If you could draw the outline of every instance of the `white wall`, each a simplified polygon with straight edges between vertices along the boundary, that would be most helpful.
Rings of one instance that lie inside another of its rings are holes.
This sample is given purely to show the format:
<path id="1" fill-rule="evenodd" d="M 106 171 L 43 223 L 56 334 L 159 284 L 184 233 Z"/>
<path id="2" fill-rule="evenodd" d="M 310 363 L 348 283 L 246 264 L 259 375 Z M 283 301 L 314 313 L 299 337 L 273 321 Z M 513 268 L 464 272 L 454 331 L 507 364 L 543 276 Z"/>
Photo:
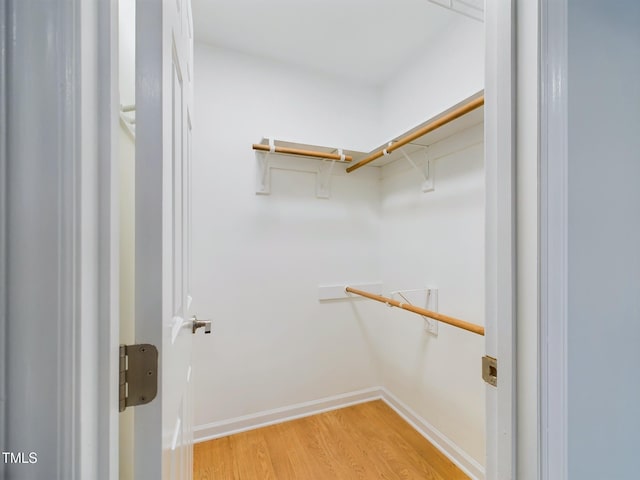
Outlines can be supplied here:
<path id="1" fill-rule="evenodd" d="M 193 194 L 193 309 L 200 317 L 213 319 L 213 335 L 195 337 L 194 380 L 196 387 L 195 426 L 379 385 L 375 356 L 366 334 L 365 319 L 379 313 L 379 305 L 363 305 L 361 317 L 356 316 L 350 302 L 320 304 L 317 299 L 317 285 L 380 280 L 381 271 L 378 263 L 380 226 L 378 169 L 366 169 L 357 176 L 334 175 L 331 200 L 316 199 L 314 174 L 279 170 L 272 172 L 271 196 L 255 195 L 255 156 L 250 146 L 268 132 L 285 139 L 296 139 L 322 145 L 355 146 L 353 141 L 365 143 L 375 123 L 376 91 L 350 86 L 278 64 L 197 44 L 195 51 L 195 88 Z M 317 166 L 319 161 L 293 158 L 290 165 Z"/>
<path id="2" fill-rule="evenodd" d="M 637 478 L 640 383 L 638 368 L 640 364 L 640 203 L 640 175 L 640 54 L 640 3 L 634 0 L 607 2 L 592 0 L 569 0 L 568 103 L 569 204 L 568 347 L 568 430 L 569 478 L 589 480 L 606 478 L 620 480 Z"/>
<path id="3" fill-rule="evenodd" d="M 437 287 L 439 312 L 484 326 L 484 208 L 483 127 L 479 125 L 433 145 L 428 149 L 434 165 L 435 191 L 422 194 L 420 178 L 407 162 L 398 162 L 383 168 L 381 257 L 382 271 L 386 291 L 421 288 L 427 286 Z M 476 460 L 480 464 L 484 464 L 484 437 L 485 387 L 479 372 L 479 359 L 484 355 L 484 337 L 440 323 L 438 336 L 434 337 L 424 331 L 424 323 L 421 317 L 395 309 L 386 310 L 386 323 L 372 335 L 377 338 L 384 385 L 423 418 Z M 417 163 L 425 155 L 418 153 L 412 157 Z"/>
<path id="4" fill-rule="evenodd" d="M 421 193 L 419 177 L 406 162 L 383 167 L 381 258 L 384 284 L 387 290 L 412 289 L 435 284 L 439 289 L 439 308 L 442 313 L 484 325 L 484 180 L 482 127 L 478 126 L 430 147 L 430 158 L 438 158 L 435 163 L 436 190 L 426 194 Z M 437 339 L 424 332 L 422 318 L 392 309 L 387 314 L 387 322 L 378 334 L 383 384 L 423 418 L 453 441 L 483 466 L 485 458 L 485 389 L 477 364 L 484 353 L 484 338 L 442 324 Z M 383 88 L 380 119 L 381 137 L 377 145 L 397 136 L 484 89 L 484 24 L 459 15 L 440 34 L 438 44 L 425 47 L 423 55 L 416 57 Z M 418 162 L 422 158 L 419 154 L 413 158 Z"/>
<path id="5" fill-rule="evenodd" d="M 381 136 L 376 146 L 397 136 L 444 111 L 474 94 L 484 89 L 484 23 L 459 15 L 439 34 L 437 43 L 425 46 L 422 55 L 411 59 L 410 63 L 381 89 Z"/>

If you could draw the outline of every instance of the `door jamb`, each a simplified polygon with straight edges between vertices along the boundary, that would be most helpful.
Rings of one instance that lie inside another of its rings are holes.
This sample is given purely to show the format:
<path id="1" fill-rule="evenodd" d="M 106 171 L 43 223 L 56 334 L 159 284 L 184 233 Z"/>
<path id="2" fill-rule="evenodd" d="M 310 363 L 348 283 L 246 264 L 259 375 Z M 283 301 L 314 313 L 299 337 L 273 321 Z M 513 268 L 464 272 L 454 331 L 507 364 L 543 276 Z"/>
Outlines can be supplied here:
<path id="1" fill-rule="evenodd" d="M 485 317 L 487 321 L 486 353 L 498 359 L 498 388 L 487 385 L 486 425 L 487 453 L 484 477 L 497 480 L 509 480 L 516 477 L 516 361 L 515 352 L 516 330 L 516 233 L 515 212 L 516 208 L 515 149 L 516 61 L 515 0 L 503 0 L 498 2 L 486 2 L 485 19 L 486 44 L 485 101 L 485 173 L 486 177 L 485 288 Z M 495 319 L 495 323 L 488 320 Z"/>
<path id="2" fill-rule="evenodd" d="M 119 80 L 118 43 L 118 2 L 114 0 L 97 3 L 97 43 L 96 48 L 97 68 L 98 156 L 98 240 L 98 370 L 99 374 L 98 395 L 98 443 L 99 447 L 98 470 L 100 480 L 118 479 L 119 465 L 119 309 L 119 211 L 118 158 Z"/>
<path id="3" fill-rule="evenodd" d="M 568 442 L 567 379 L 568 277 L 568 136 L 567 129 L 568 107 L 567 89 L 568 57 L 568 21 L 567 0 L 541 0 L 541 55 L 544 60 L 541 64 L 540 83 L 541 87 L 540 150 L 540 322 L 540 462 L 542 479 L 564 480 L 568 478 Z"/>
<path id="4" fill-rule="evenodd" d="M 5 421 L 6 415 L 6 376 L 5 371 L 7 363 L 6 354 L 6 288 L 7 284 L 6 261 L 6 228 L 7 210 L 6 206 L 7 196 L 6 182 L 7 126 L 6 103 L 6 34 L 7 30 L 6 21 L 6 2 L 2 0 L 0 4 L 0 283 L 1 287 L 0 292 L 0 451 L 5 451 L 6 438 L 6 425 Z M 5 463 L 0 462 L 0 479 L 5 477 Z"/>
<path id="5" fill-rule="evenodd" d="M 57 340 L 53 338 L 59 388 L 52 414 L 57 416 L 58 428 L 51 478 L 109 480 L 117 477 L 117 450 L 113 448 L 117 439 L 118 381 L 117 318 L 117 226 L 113 204 L 117 199 L 112 124 L 117 107 L 114 102 L 115 74 L 111 71 L 114 53 L 111 37 L 116 31 L 117 11 L 115 2 L 85 2 L 81 0 L 56 0 L 37 12 L 38 18 L 48 20 L 55 29 L 55 36 L 48 42 L 36 42 L 33 48 L 57 66 L 54 79 L 61 85 L 44 115 L 37 117 L 32 114 L 36 106 L 30 105 L 33 131 L 51 130 L 53 116 L 61 130 L 41 140 L 38 149 L 50 147 L 49 155 L 29 159 L 30 176 L 28 185 L 45 185 L 58 196 L 57 218 L 52 220 L 44 210 L 35 209 L 30 220 L 41 223 L 43 235 L 50 235 L 58 241 L 56 252 L 46 252 L 58 276 L 57 285 L 51 285 L 52 293 L 44 301 L 50 310 L 49 321 L 57 325 Z M 3 0 L 0 4 L 0 160 L 0 182 L 6 187 L 9 163 L 19 165 L 23 158 L 9 159 L 7 141 L 9 92 L 5 83 L 12 58 L 6 54 L 9 40 L 7 33 L 13 22 L 9 4 Z M 8 188 L 1 188 L 0 206 L 0 274 L 4 280 L 0 300 L 0 328 L 5 327 L 8 299 L 5 290 L 8 283 L 6 214 L 13 198 Z M 36 6 L 25 6 L 18 11 L 21 23 L 36 18 Z M 37 332 L 43 318 L 13 318 Z M 24 419 L 34 436 L 40 433 L 35 418 Z M 3 450 L 9 441 L 7 423 L 1 423 Z M 17 84 L 16 101 L 20 102 L 30 93 Z M 52 379 L 39 378 L 36 367 L 32 370 L 35 381 L 47 386 Z M 32 74 L 30 64 L 23 62 L 20 66 L 22 75 Z M 3 335 L 0 350 L 4 360 L 7 336 Z M 33 269 L 28 269 L 18 275 L 33 275 Z M 21 405 L 21 409 L 29 410 L 29 405 Z M 3 388 L 6 379 L 0 376 Z"/>

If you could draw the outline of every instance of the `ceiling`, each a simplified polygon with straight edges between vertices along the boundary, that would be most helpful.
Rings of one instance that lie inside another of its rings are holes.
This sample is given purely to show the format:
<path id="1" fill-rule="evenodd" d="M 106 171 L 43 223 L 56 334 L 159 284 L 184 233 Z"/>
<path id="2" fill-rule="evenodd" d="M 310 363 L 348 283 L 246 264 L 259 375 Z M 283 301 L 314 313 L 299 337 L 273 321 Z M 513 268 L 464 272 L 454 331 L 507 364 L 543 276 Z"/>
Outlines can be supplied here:
<path id="1" fill-rule="evenodd" d="M 475 21 L 425 0 L 192 0 L 196 40 L 218 46 L 268 58 L 321 72 L 347 80 L 373 86 L 382 85 L 428 45 L 437 42 L 439 32 L 451 27 L 453 22 L 471 22 Z"/>

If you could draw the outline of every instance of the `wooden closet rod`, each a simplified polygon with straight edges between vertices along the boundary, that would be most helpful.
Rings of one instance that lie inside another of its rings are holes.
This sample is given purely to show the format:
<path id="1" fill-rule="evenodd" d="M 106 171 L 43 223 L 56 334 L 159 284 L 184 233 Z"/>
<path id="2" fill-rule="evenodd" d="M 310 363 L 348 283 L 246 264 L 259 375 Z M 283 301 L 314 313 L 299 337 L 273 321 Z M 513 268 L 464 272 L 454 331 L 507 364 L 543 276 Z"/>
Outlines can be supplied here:
<path id="1" fill-rule="evenodd" d="M 333 153 L 298 149 L 294 148 L 276 146 L 274 150 L 277 153 L 289 154 L 306 156 L 341 161 L 341 155 Z M 253 149 L 268 152 L 270 151 L 270 146 L 263 144 L 253 144 Z M 350 162 L 354 159 L 349 155 L 344 155 L 344 162 Z"/>
<path id="2" fill-rule="evenodd" d="M 350 293 L 355 294 L 390 305 L 424 316 L 429 317 L 447 324 L 484 336 L 485 332 L 484 327 L 435 312 L 424 309 L 410 304 L 402 303 L 393 299 L 360 290 L 347 286 L 345 290 Z"/>
<path id="3" fill-rule="evenodd" d="M 483 95 L 459 107 L 453 111 L 429 123 L 418 130 L 400 139 L 384 149 L 374 152 L 357 163 L 347 168 L 346 171 L 349 173 L 385 155 L 385 149 L 388 155 L 399 148 L 444 125 L 484 105 L 484 95 Z"/>

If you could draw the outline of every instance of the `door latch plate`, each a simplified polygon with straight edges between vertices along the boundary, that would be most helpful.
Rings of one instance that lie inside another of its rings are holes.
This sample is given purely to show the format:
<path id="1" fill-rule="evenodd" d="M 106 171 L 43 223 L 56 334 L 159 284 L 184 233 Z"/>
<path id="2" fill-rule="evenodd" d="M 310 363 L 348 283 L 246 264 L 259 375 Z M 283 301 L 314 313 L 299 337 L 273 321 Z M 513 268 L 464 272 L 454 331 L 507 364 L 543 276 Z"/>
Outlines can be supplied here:
<path id="1" fill-rule="evenodd" d="M 497 366 L 497 359 L 489 356 L 484 356 L 482 359 L 482 377 L 485 382 L 497 388 L 497 377 L 498 373 Z"/>

